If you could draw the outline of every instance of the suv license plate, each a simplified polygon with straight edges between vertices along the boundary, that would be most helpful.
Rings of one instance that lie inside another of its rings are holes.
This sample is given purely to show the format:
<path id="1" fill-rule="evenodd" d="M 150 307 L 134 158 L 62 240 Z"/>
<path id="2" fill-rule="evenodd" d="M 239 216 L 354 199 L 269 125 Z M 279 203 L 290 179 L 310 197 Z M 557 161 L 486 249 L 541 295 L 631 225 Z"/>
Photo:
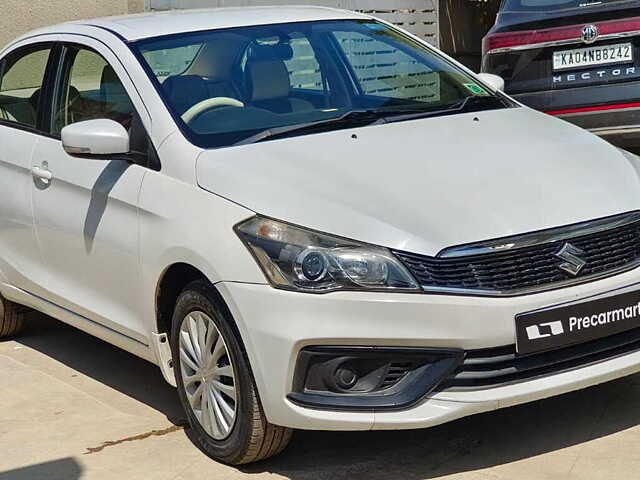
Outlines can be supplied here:
<path id="1" fill-rule="evenodd" d="M 617 45 L 598 46 L 569 50 L 559 51 L 553 52 L 553 71 L 569 69 L 574 69 L 591 66 L 604 65 L 633 62 L 633 47 L 631 43 L 615 44 Z"/>
<path id="2" fill-rule="evenodd" d="M 516 333 L 516 349 L 519 354 L 526 354 L 565 347 L 574 344 L 586 342 L 632 329 L 640 326 L 640 290 L 627 293 L 558 308 L 517 315 L 515 319 Z"/>

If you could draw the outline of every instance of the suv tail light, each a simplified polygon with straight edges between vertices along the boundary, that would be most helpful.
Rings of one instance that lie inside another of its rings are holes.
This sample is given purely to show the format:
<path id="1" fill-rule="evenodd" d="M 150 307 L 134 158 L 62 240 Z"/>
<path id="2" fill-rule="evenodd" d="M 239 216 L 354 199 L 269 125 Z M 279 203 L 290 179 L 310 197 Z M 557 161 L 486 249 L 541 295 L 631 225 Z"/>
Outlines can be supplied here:
<path id="1" fill-rule="evenodd" d="M 536 30 L 528 30 L 488 34 L 483 40 L 483 55 L 505 49 L 509 50 L 519 47 L 525 47 L 544 46 L 550 43 L 569 43 L 581 41 L 582 37 L 582 30 L 585 24 L 576 25 Z M 631 18 L 614 20 L 594 23 L 598 30 L 598 38 L 600 39 L 608 35 L 632 34 L 636 33 L 640 34 L 640 16 Z"/>
<path id="2" fill-rule="evenodd" d="M 567 27 L 561 27 L 539 30 L 531 30 L 489 34 L 483 40 L 483 53 L 491 53 L 492 51 L 521 46 L 527 46 L 565 40 L 578 39 L 581 37 L 581 32 L 582 26 L 571 26 Z"/>

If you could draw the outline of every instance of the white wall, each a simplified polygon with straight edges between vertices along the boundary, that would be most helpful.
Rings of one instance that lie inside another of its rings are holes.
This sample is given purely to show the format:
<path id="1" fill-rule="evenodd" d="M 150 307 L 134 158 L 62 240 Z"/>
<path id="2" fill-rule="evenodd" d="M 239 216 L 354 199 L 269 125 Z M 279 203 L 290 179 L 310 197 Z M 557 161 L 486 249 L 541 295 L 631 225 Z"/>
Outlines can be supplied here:
<path id="1" fill-rule="evenodd" d="M 157 10 L 162 10 L 180 8 L 199 8 L 256 5 L 292 4 L 299 5 L 321 5 L 365 12 L 392 22 L 418 35 L 437 46 L 439 37 L 438 32 L 438 21 L 437 0 L 146 0 L 146 9 Z"/>

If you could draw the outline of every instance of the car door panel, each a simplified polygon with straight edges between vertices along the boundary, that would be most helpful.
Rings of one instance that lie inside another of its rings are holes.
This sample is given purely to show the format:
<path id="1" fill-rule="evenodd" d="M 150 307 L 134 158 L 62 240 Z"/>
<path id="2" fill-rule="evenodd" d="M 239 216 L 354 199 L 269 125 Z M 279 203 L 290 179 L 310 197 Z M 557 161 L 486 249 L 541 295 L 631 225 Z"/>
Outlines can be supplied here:
<path id="1" fill-rule="evenodd" d="M 63 149 L 59 134 L 65 125 L 91 119 L 106 118 L 121 122 L 125 128 L 131 127 L 131 114 L 123 115 L 129 108 L 132 113 L 140 99 L 130 99 L 135 90 L 122 85 L 121 65 L 111 51 L 96 41 L 88 39 L 79 43 L 65 43 L 61 56 L 61 63 L 52 103 L 51 136 L 38 143 L 32 159 L 32 166 L 50 174 L 51 180 L 36 180 L 32 189 L 35 226 L 42 255 L 52 278 L 46 286 L 45 298 L 63 307 L 144 343 L 148 343 L 149 323 L 142 318 L 141 312 L 138 218 L 138 194 L 147 169 L 124 158 L 83 158 L 70 155 Z"/>
<path id="2" fill-rule="evenodd" d="M 137 201 L 141 183 L 147 169 L 122 160 L 92 160 L 69 156 L 61 147 L 60 140 L 44 139 L 37 147 L 33 157 L 35 166 L 46 164 L 53 177 L 48 185 L 41 185 L 35 189 L 33 199 L 35 220 L 38 237 L 46 264 L 51 273 L 51 280 L 46 287 L 46 299 L 134 338 L 143 340 L 146 336 L 139 317 L 139 266 Z"/>
<path id="3" fill-rule="evenodd" d="M 0 190 L 0 280 L 35 294 L 42 294 L 42 286 L 47 280 L 48 272 L 43 262 L 36 238 L 32 212 L 31 193 L 32 185 L 31 160 L 35 147 L 42 137 L 37 120 L 40 112 L 40 93 L 44 84 L 54 44 L 49 41 L 21 45 L 7 53 L 0 62 Z"/>

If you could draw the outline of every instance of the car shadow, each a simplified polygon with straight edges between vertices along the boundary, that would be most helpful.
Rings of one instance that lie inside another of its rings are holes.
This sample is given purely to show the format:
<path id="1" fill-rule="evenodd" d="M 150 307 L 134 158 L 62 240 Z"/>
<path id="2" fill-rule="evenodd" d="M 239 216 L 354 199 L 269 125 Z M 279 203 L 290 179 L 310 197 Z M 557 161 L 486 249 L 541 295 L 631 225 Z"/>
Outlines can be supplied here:
<path id="1" fill-rule="evenodd" d="M 165 382 L 158 367 L 86 333 L 38 313 L 34 312 L 30 314 L 23 333 L 15 341 L 40 352 L 57 361 L 122 393 L 141 402 L 162 413 L 175 425 L 183 425 L 186 420 L 175 389 Z"/>
<path id="2" fill-rule="evenodd" d="M 288 449 L 278 457 L 239 468 L 245 474 L 274 473 L 293 480 L 390 479 L 419 480 L 489 468 L 565 449 L 632 428 L 640 424 L 640 374 L 587 389 L 540 401 L 465 418 L 429 429 L 402 431 L 348 432 L 296 431 Z M 175 424 L 184 424 L 183 414 L 175 390 L 165 383 L 157 367 L 89 335 L 38 314 L 34 314 L 25 333 L 18 341 L 165 414 Z"/>
<path id="3" fill-rule="evenodd" d="M 51 461 L 27 466 L 15 469 L 4 471 L 0 471 L 0 480 L 79 480 L 83 474 L 83 467 L 73 458 L 69 457 Z"/>
<path id="4" fill-rule="evenodd" d="M 97 179 L 91 191 L 91 198 L 84 224 L 83 232 L 84 230 L 85 249 L 88 254 L 92 252 L 94 240 L 99 226 L 107 207 L 109 195 L 119 180 L 130 166 L 130 163 L 120 160 L 112 160 L 105 167 Z"/>

